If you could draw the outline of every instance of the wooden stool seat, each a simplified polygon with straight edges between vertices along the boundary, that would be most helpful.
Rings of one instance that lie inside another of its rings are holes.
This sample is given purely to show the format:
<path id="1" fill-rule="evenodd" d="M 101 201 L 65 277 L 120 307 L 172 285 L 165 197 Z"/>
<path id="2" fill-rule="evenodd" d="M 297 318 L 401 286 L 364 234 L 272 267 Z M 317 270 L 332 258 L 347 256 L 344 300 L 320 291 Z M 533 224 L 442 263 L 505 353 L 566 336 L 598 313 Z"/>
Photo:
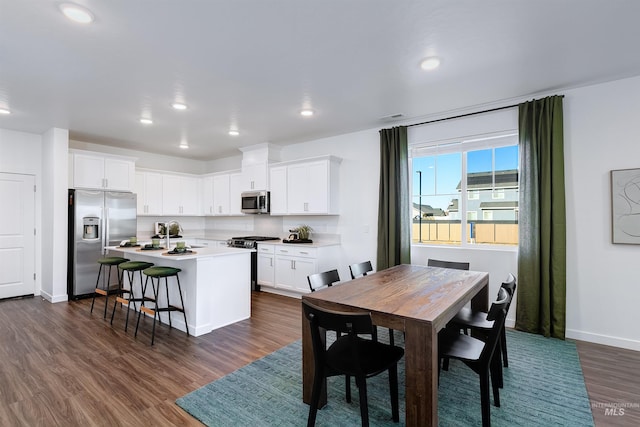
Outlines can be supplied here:
<path id="1" fill-rule="evenodd" d="M 118 257 L 106 257 L 96 260 L 100 265 L 97 278 L 95 292 L 94 290 L 90 313 L 93 311 L 96 295 L 100 295 L 105 297 L 105 305 L 103 318 L 106 318 L 109 295 L 122 295 L 122 285 L 121 276 L 118 272 L 117 277 L 118 279 L 117 288 L 112 288 L 110 283 L 111 269 L 113 266 L 117 266 L 125 262 L 129 261 L 129 259 Z M 108 272 L 106 282 L 103 271 L 103 267 L 108 267 Z M 100 287 L 100 278 L 102 275 L 102 287 Z"/>
<path id="2" fill-rule="evenodd" d="M 147 276 L 144 289 L 146 290 L 146 281 L 150 279 L 154 295 L 153 298 L 148 297 L 147 301 L 154 301 L 154 307 L 141 306 L 138 315 L 135 335 L 137 335 L 139 325 L 140 317 L 143 312 L 154 317 L 151 341 L 151 345 L 153 345 L 155 336 L 156 318 L 160 323 L 160 312 L 167 312 L 168 316 L 169 326 L 172 327 L 171 318 L 171 311 L 177 311 L 183 313 L 184 320 L 187 336 L 189 336 L 188 326 L 183 298 L 178 273 L 182 270 L 178 268 L 163 266 L 152 266 L 141 271 Z M 180 307 L 171 304 L 169 296 L 168 281 L 168 277 L 175 277 L 178 288 L 178 293 L 180 297 L 181 305 Z M 159 306 L 159 294 L 160 282 L 163 277 L 165 281 L 166 306 Z"/>
<path id="3" fill-rule="evenodd" d="M 113 307 L 111 319 L 111 325 L 113 321 L 117 304 L 120 303 L 121 305 L 126 304 L 128 308 L 125 323 L 125 333 L 128 328 L 128 322 L 130 311 L 130 304 L 133 303 L 134 311 L 136 308 L 136 302 L 140 302 L 141 306 L 144 306 L 144 301 L 153 301 L 153 299 L 145 296 L 146 286 L 143 284 L 142 271 L 155 265 L 152 263 L 140 261 L 127 261 L 118 265 L 118 267 L 123 273 L 123 277 L 126 270 L 129 281 L 129 286 L 128 290 L 123 287 L 121 295 L 116 296 L 116 300 Z M 140 297 L 135 296 L 134 288 L 135 284 L 134 277 L 136 271 L 139 272 L 140 278 Z M 124 294 L 127 294 L 127 298 L 124 298 Z"/>

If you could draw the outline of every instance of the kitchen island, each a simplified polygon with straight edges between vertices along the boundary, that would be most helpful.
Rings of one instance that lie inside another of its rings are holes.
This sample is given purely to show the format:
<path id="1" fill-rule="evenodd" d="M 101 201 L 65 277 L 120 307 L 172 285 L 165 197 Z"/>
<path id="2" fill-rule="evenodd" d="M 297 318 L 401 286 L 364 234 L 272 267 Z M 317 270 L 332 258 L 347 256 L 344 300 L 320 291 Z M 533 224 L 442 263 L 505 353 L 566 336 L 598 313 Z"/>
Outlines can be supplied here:
<path id="1" fill-rule="evenodd" d="M 167 266 L 181 269 L 179 275 L 190 334 L 197 336 L 208 333 L 215 329 L 249 318 L 251 314 L 251 289 L 250 264 L 251 250 L 244 249 L 216 247 L 191 248 L 192 252 L 176 255 L 168 254 L 167 249 L 153 250 L 143 250 L 139 247 L 128 247 L 113 246 L 107 247 L 108 251 L 131 260 L 149 262 L 159 266 Z M 169 297 L 173 304 L 180 301 L 176 285 L 171 283 L 174 279 L 169 279 Z M 182 316 L 173 316 L 172 326 L 183 331 L 186 330 Z M 160 313 L 162 323 L 168 324 L 168 313 Z M 159 298 L 162 302 L 165 298 L 164 285 L 162 285 Z M 148 285 L 147 294 L 152 295 L 152 288 Z M 140 289 L 136 284 L 136 292 Z"/>

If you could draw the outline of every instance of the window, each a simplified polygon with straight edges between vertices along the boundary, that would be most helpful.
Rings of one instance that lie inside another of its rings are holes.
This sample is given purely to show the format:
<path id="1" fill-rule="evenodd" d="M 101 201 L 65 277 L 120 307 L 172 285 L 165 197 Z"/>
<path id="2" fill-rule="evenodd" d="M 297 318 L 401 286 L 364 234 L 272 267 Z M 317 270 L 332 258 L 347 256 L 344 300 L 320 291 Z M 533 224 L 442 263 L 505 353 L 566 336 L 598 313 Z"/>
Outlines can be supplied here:
<path id="1" fill-rule="evenodd" d="M 509 133 L 481 135 L 466 139 L 442 141 L 420 145 L 411 145 L 412 191 L 413 212 L 423 212 L 423 217 L 414 218 L 412 226 L 412 243 L 451 245 L 486 244 L 515 246 L 518 242 L 518 199 L 519 195 L 517 134 Z"/>

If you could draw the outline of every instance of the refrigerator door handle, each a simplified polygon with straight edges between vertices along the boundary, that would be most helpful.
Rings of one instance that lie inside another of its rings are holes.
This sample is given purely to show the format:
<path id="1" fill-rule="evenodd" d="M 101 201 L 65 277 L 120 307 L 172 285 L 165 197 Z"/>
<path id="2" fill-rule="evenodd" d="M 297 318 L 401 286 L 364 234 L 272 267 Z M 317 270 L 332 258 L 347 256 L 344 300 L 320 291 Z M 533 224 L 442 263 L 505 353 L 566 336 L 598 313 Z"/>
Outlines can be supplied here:
<path id="1" fill-rule="evenodd" d="M 103 226 L 102 241 L 101 254 L 104 255 L 106 254 L 106 250 L 105 247 L 107 246 L 109 239 L 108 235 L 109 233 L 108 226 L 109 222 L 108 213 L 109 208 L 105 207 L 104 209 L 103 207 Z"/>

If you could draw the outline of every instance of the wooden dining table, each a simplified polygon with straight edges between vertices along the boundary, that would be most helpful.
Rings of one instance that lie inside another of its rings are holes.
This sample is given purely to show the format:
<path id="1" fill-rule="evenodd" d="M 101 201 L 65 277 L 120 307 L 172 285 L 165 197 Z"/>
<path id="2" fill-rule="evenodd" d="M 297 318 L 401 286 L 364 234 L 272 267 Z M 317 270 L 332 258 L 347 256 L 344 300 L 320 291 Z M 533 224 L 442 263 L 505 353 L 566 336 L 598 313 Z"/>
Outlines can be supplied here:
<path id="1" fill-rule="evenodd" d="M 322 308 L 345 312 L 370 312 L 374 325 L 405 332 L 405 414 L 407 426 L 438 426 L 438 332 L 469 300 L 473 309 L 487 311 L 489 274 L 485 272 L 469 271 L 403 264 L 302 296 L 302 299 Z M 307 320 L 302 313 L 303 377 L 303 401 L 310 404 L 312 391 L 314 367 L 310 328 Z M 326 404 L 326 385 L 320 403 L 320 408 Z"/>

